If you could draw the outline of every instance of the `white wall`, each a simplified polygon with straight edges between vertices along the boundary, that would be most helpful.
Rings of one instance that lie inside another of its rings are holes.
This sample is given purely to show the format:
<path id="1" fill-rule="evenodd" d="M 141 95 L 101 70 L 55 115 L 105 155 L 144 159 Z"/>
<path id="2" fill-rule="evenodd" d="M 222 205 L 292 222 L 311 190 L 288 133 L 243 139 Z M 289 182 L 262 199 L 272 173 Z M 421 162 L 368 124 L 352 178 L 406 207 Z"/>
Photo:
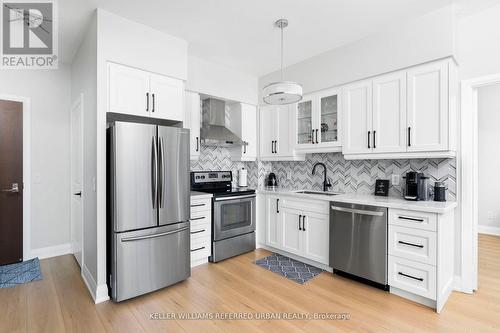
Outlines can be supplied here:
<path id="1" fill-rule="evenodd" d="M 478 157 L 479 163 L 478 170 L 479 174 L 478 193 L 479 231 L 483 227 L 494 227 L 500 233 L 500 196 L 497 191 L 500 187 L 500 180 L 497 176 L 500 170 L 500 148 L 499 144 L 500 138 L 500 85 L 483 87 L 478 89 Z"/>
<path id="2" fill-rule="evenodd" d="M 457 23 L 458 35 L 458 59 L 460 66 L 460 76 L 462 79 L 473 78 L 496 73 L 500 73 L 500 60 L 500 5 L 497 5 L 481 12 L 468 16 L 459 19 Z"/>
<path id="3" fill-rule="evenodd" d="M 232 69 L 197 57 L 188 56 L 188 78 L 186 84 L 186 89 L 192 91 L 226 99 L 242 102 L 254 105 L 258 105 L 258 77 Z"/>
<path id="4" fill-rule="evenodd" d="M 454 6 L 448 6 L 422 16 L 416 19 L 393 26 L 382 32 L 350 44 L 332 50 L 285 68 L 285 79 L 296 81 L 303 85 L 304 93 L 312 92 L 357 80 L 445 57 L 454 55 L 456 46 Z M 280 73 L 276 71 L 260 78 L 259 83 L 260 88 L 269 83 L 278 80 Z M 315 36 L 316 39 L 322 36 Z"/>
<path id="5" fill-rule="evenodd" d="M 68 66 L 60 63 L 58 70 L 2 70 L 0 74 L 0 94 L 28 97 L 31 101 L 31 162 L 32 166 L 31 203 L 31 241 L 30 248 L 33 250 L 70 243 L 70 170 L 69 166 L 70 156 L 69 152 L 70 126 L 69 116 L 70 104 L 70 71 Z"/>
<path id="6" fill-rule="evenodd" d="M 90 273 L 95 281 L 97 278 L 97 227 L 96 223 L 97 215 L 97 195 L 93 183 L 96 178 L 97 170 L 96 148 L 97 148 L 96 134 L 97 114 L 96 112 L 97 106 L 97 23 L 95 13 L 88 27 L 84 38 L 75 56 L 71 69 L 71 99 L 72 103 L 78 98 L 80 94 L 83 94 L 83 185 L 82 193 L 83 207 L 84 235 L 83 252 L 84 266 Z"/>

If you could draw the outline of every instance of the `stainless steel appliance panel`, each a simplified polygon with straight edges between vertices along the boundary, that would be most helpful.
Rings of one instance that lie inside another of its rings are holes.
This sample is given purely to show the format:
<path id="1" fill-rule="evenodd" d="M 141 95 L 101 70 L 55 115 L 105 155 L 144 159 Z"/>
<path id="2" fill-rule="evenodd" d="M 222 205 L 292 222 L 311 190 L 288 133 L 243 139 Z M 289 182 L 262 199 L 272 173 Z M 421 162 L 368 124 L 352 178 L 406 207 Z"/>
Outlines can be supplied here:
<path id="1" fill-rule="evenodd" d="M 113 300 L 120 301 L 157 290 L 183 280 L 190 276 L 190 238 L 189 221 L 156 228 L 122 233 L 115 233 L 113 241 L 116 251 L 113 258 L 114 272 Z"/>
<path id="2" fill-rule="evenodd" d="M 249 233 L 226 239 L 219 241 L 213 242 L 212 256 L 208 259 L 212 262 L 218 262 L 222 260 L 248 252 L 255 250 L 256 247 L 255 232 Z"/>
<path id="3" fill-rule="evenodd" d="M 224 196 L 214 198 L 213 203 L 213 240 L 216 241 L 255 231 L 256 205 L 256 197 L 255 193 L 250 195 Z"/>
<path id="4" fill-rule="evenodd" d="M 113 210 L 113 230 L 118 232 L 157 226 L 157 207 L 156 202 L 157 190 L 157 158 L 156 125 L 128 123 L 124 122 L 116 122 L 112 128 L 111 163 L 112 190 L 111 190 Z"/>
<path id="5" fill-rule="evenodd" d="M 158 126 L 159 166 L 159 225 L 162 225 L 190 220 L 190 161 L 189 138 L 189 130 L 170 127 L 164 127 Z"/>
<path id="6" fill-rule="evenodd" d="M 333 269 L 338 270 L 382 284 L 387 285 L 387 208 L 332 202 L 330 209 L 330 265 Z"/>

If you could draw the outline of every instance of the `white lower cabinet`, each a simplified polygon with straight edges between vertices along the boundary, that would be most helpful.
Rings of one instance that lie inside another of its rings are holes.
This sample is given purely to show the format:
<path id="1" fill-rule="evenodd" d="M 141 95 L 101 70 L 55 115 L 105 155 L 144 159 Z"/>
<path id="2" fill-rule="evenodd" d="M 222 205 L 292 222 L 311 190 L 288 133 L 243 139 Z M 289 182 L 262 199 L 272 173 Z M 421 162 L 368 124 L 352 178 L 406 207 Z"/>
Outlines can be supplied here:
<path id="1" fill-rule="evenodd" d="M 399 257 L 389 256 L 388 265 L 388 275 L 389 285 L 432 300 L 436 300 L 436 267 L 431 265 L 427 265 Z"/>
<path id="2" fill-rule="evenodd" d="M 208 262 L 208 258 L 211 254 L 211 211 L 212 213 L 211 204 L 211 198 L 198 198 L 194 195 L 191 199 L 191 208 L 190 231 L 191 237 L 190 241 L 191 243 L 190 247 L 191 253 L 191 267 L 193 267 Z"/>
<path id="3" fill-rule="evenodd" d="M 266 245 L 271 247 L 327 266 L 329 262 L 329 216 L 326 212 L 328 211 L 328 202 L 319 201 L 297 200 L 289 197 L 274 195 L 267 195 L 266 200 Z"/>

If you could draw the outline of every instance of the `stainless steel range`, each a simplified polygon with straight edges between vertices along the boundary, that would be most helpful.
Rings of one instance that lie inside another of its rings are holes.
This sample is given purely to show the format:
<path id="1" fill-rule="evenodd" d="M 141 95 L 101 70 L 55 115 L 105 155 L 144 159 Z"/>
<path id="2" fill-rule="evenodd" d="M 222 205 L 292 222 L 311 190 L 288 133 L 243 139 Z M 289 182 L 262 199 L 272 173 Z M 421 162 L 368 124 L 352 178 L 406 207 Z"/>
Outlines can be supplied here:
<path id="1" fill-rule="evenodd" d="M 255 190 L 247 188 L 232 188 L 232 171 L 196 171 L 191 173 L 191 190 L 209 193 L 213 193 L 212 206 L 212 247 L 210 261 L 217 262 L 255 249 L 255 233 L 256 201 Z"/>

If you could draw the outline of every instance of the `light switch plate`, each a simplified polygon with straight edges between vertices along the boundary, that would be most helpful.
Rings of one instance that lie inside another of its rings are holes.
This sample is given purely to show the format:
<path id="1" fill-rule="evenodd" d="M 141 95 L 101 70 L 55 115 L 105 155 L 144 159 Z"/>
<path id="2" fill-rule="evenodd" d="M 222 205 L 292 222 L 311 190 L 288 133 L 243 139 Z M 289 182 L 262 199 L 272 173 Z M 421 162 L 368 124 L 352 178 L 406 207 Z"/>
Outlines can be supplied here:
<path id="1" fill-rule="evenodd" d="M 398 186 L 400 183 L 400 175 L 396 174 L 392 174 L 391 178 L 391 182 L 393 186 Z"/>
<path id="2" fill-rule="evenodd" d="M 287 180 L 291 180 L 292 178 L 292 176 L 291 171 L 287 171 L 286 174 L 286 178 Z"/>

